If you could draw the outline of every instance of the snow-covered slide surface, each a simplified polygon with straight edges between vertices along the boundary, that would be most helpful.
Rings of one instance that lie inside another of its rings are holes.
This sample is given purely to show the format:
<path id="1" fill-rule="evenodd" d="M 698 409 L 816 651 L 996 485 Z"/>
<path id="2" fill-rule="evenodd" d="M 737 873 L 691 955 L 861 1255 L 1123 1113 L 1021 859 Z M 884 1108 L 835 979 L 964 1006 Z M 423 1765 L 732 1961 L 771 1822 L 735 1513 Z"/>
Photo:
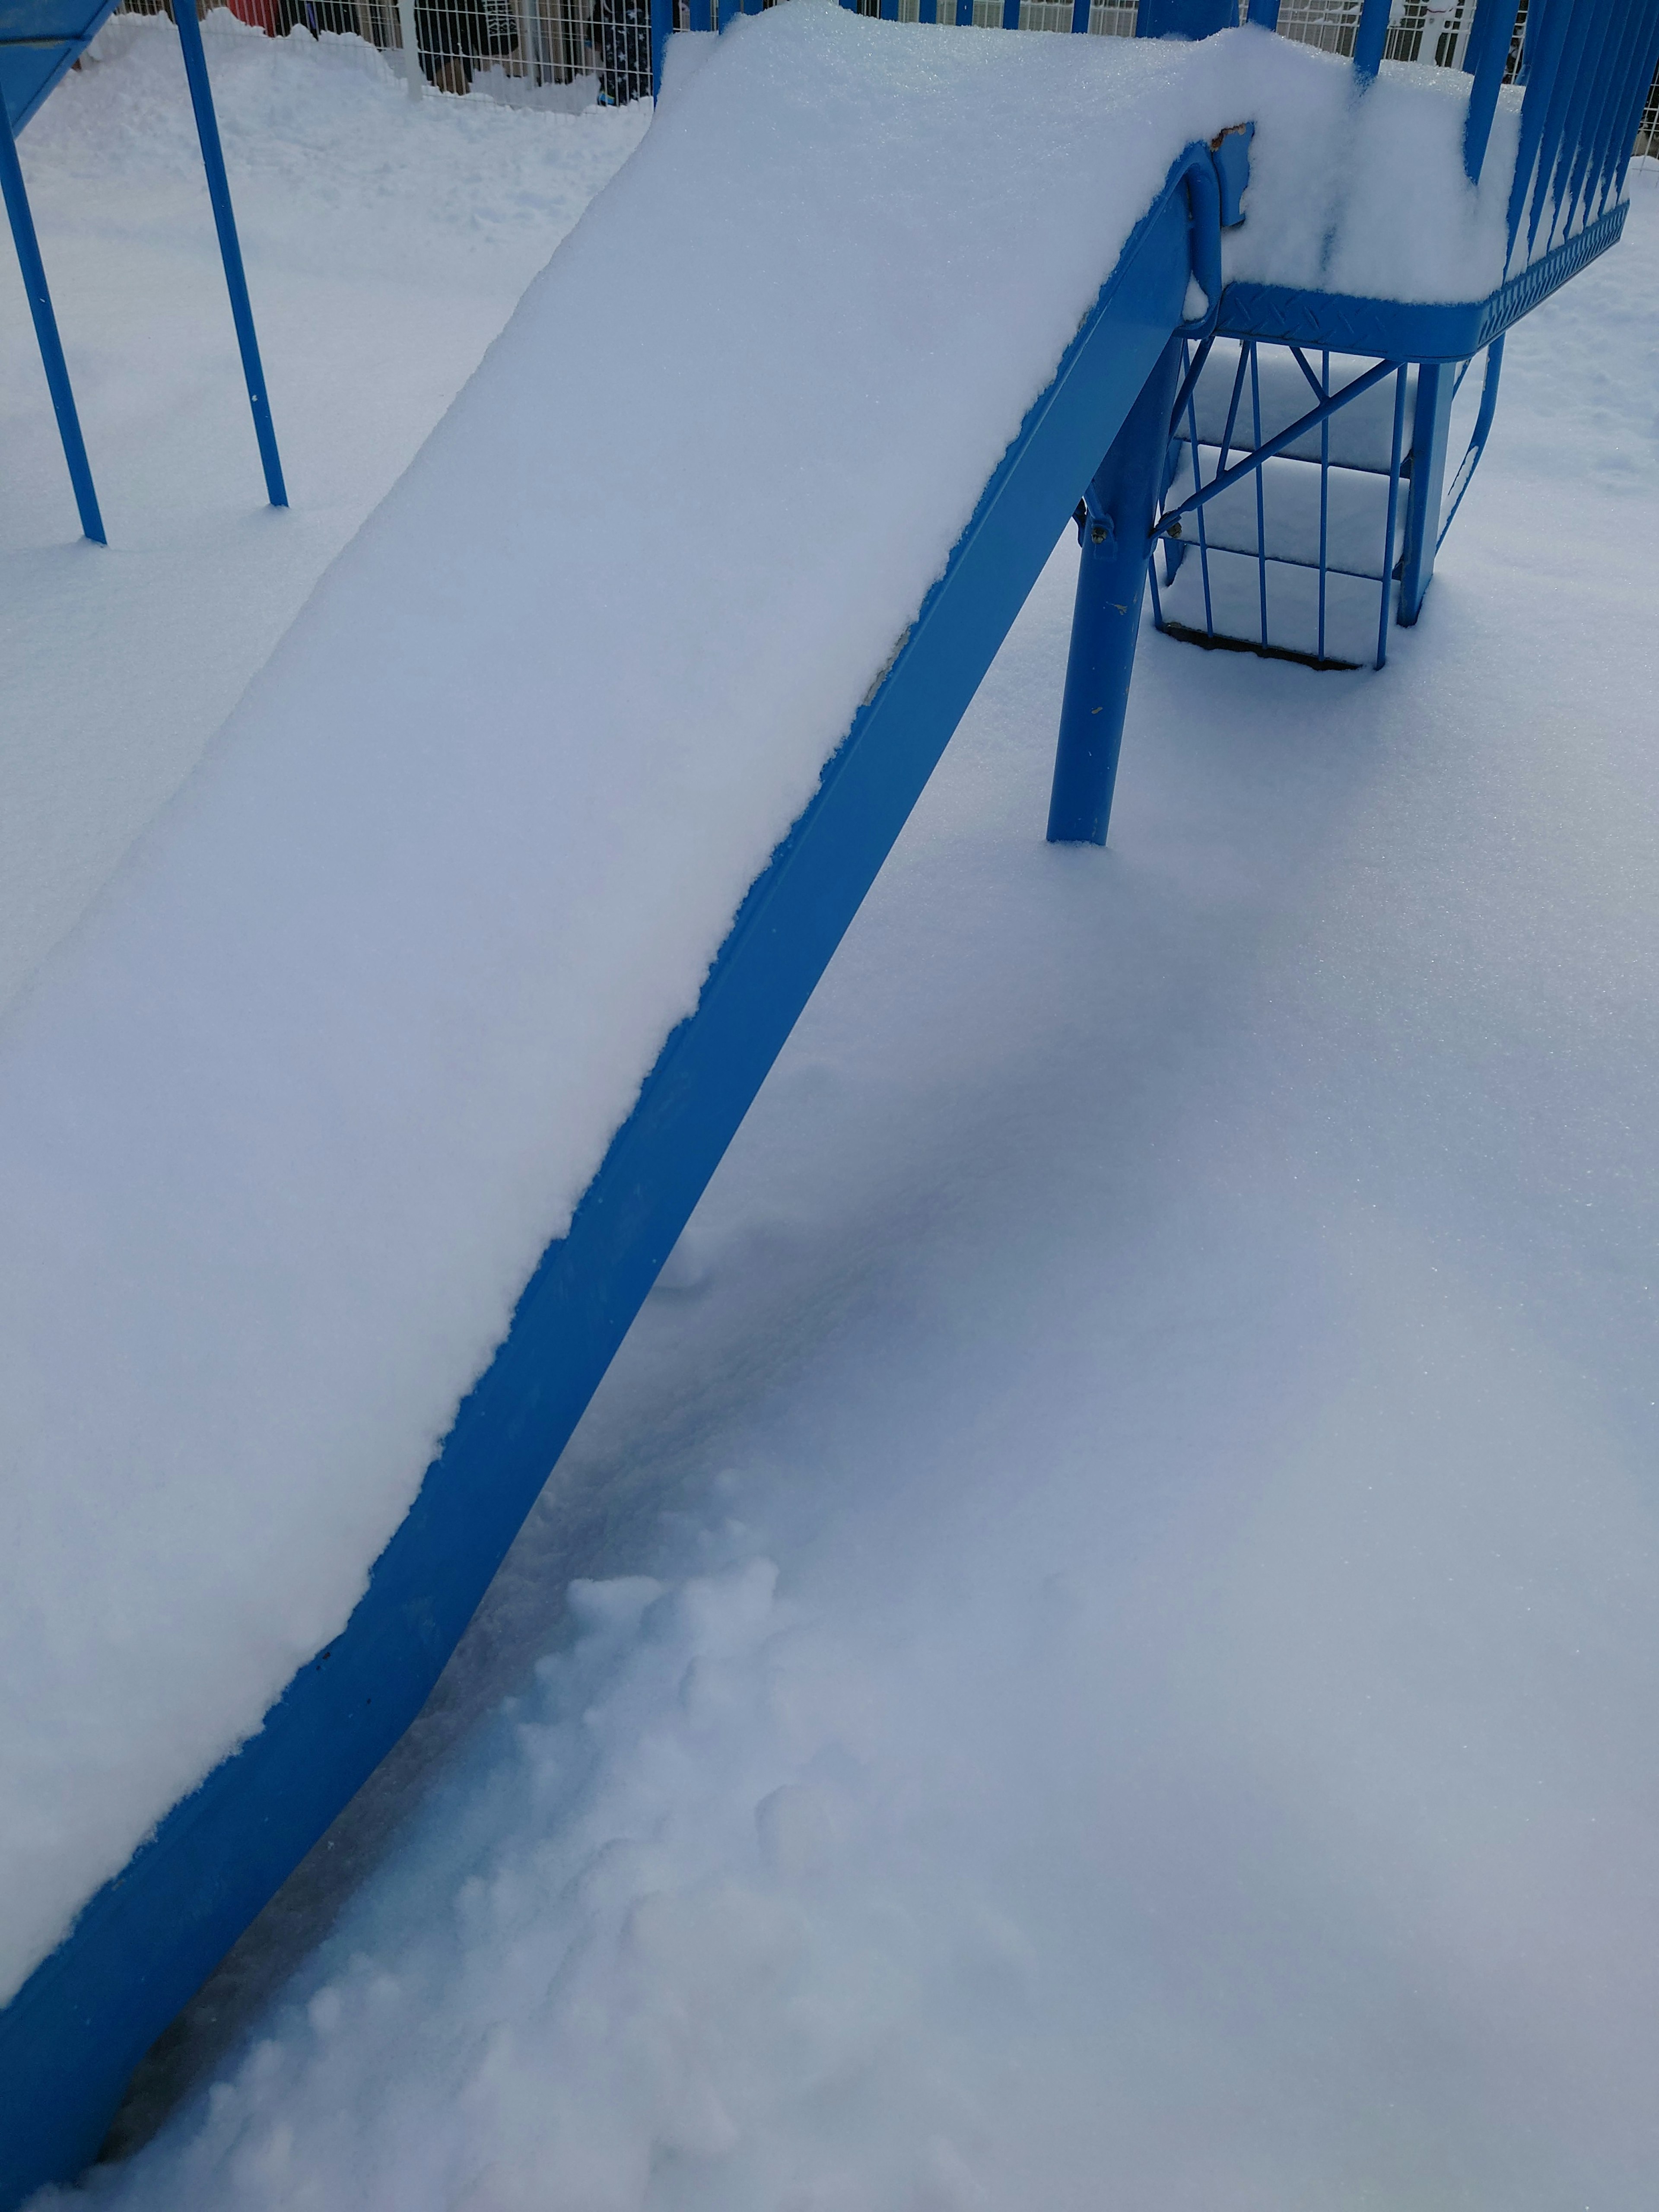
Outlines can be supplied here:
<path id="1" fill-rule="evenodd" d="M 1456 101 L 1385 78 L 1355 124 L 1346 67 L 1247 32 L 1194 49 L 908 33 L 805 3 L 757 20 L 677 71 L 648 140 L 557 255 L 416 463 L 328 575 L 190 782 L 9 1018 L 0 1043 L 0 1389 L 6 1516 L 0 1531 L 0 1996 L 9 1996 L 169 1808 L 251 1733 L 292 1674 L 339 1631 L 548 1241 L 560 1236 L 672 1025 L 690 1011 L 741 899 L 819 777 L 1181 147 L 1248 114 L 1258 121 L 1249 272 L 1303 282 L 1322 255 L 1348 289 L 1384 291 L 1403 204 L 1442 209 L 1425 296 L 1479 293 L 1495 277 L 1504 179 L 1491 161 L 1483 199 L 1461 186 Z M 1368 231 L 1336 154 L 1352 142 L 1375 171 L 1389 102 L 1399 115 L 1400 174 Z"/>

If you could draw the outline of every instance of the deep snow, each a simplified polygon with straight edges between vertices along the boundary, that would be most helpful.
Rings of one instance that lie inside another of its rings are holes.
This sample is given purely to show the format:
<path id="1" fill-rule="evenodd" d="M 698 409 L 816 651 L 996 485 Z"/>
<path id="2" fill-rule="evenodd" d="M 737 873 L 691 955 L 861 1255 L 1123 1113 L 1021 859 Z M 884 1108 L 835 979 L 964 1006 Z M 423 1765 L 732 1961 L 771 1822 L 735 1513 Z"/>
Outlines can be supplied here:
<path id="1" fill-rule="evenodd" d="M 0 1027 L 0 1996 L 9 1995 L 166 1812 L 253 1730 L 296 1668 L 340 1630 L 547 1243 L 562 1233 L 670 1030 L 689 1012 L 744 892 L 791 824 L 1176 157 L 1249 109 L 1258 123 L 1243 262 L 1291 276 L 1317 242 L 1387 290 L 1385 241 L 1426 188 L 1464 290 L 1495 279 L 1501 258 L 1502 163 L 1477 198 L 1462 180 L 1459 103 L 1390 76 L 1357 105 L 1342 65 L 1255 31 L 1193 45 L 947 35 L 880 26 L 806 0 L 688 52 L 648 136 L 534 284 L 442 422 L 282 638 L 203 762 Z M 393 128 L 386 72 L 356 49 Z M 287 57 L 235 38 L 255 72 Z"/>
<path id="2" fill-rule="evenodd" d="M 1064 544 L 442 1690 L 434 1723 L 514 1680 L 521 1702 L 460 1745 L 443 1787 L 225 2081 L 103 2191 L 137 2205 L 1642 2205 L 1654 2163 L 1653 1692 L 1654 772 L 1648 744 L 1659 440 L 1650 406 L 1659 230 L 1645 179 L 1629 245 L 1516 334 L 1493 453 L 1450 543 L 1423 624 L 1382 678 L 1315 677 L 1150 641 L 1141 657 L 1111 853 L 1053 854 L 1039 843 L 1070 585 Z M 561 1605 L 571 1571 L 614 1578 Z"/>
<path id="3" fill-rule="evenodd" d="M 332 1936 L 165 2135 L 93 2192 L 101 2212 L 218 2208 L 1124 2207 L 1133 2212 L 1641 2210 L 1656 2165 L 1659 1955 L 1651 1877 L 1659 1620 L 1653 1334 L 1659 786 L 1652 750 L 1659 191 L 1642 182 L 1627 245 L 1516 332 L 1495 441 L 1415 632 L 1382 675 L 1327 676 L 1147 640 L 1138 667 L 1111 849 L 1104 856 L 1040 842 L 1074 556 L 1063 544 L 441 1690 L 428 1736 L 510 1684 L 514 1702 L 452 1741 L 447 1769 Z M 365 1806 L 330 1844 L 372 1850 Z"/>
<path id="4" fill-rule="evenodd" d="M 299 33 L 274 44 L 220 8 L 202 26 L 292 507 L 280 518 L 267 510 L 175 33 L 166 16 L 113 18 L 98 43 L 111 57 L 66 78 L 18 142 L 110 543 L 104 552 L 79 542 L 67 475 L 49 417 L 33 331 L 10 248 L 0 252 L 0 688 L 7 709 L 0 723 L 0 1011 L 82 912 L 138 831 L 182 781 L 331 560 L 386 493 L 499 331 L 529 280 L 641 135 L 643 109 L 526 118 L 480 99 L 410 101 L 402 84 L 361 41 Z"/>

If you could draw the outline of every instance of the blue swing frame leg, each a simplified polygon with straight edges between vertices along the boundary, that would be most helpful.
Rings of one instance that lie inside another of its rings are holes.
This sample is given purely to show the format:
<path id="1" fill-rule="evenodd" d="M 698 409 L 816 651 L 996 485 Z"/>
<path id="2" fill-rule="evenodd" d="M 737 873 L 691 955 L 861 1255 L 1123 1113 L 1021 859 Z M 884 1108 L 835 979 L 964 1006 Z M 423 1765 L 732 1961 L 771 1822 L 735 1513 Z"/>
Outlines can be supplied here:
<path id="1" fill-rule="evenodd" d="M 1167 345 L 1087 489 L 1077 591 L 1047 834 L 1049 842 L 1106 842 L 1156 515 L 1168 450 L 1170 424 L 1182 362 L 1183 341 L 1177 336 Z"/>
<path id="2" fill-rule="evenodd" d="M 0 97 L 0 183 L 82 530 L 87 538 L 100 544 L 107 544 L 27 194 L 13 131 L 4 100 Z"/>
<path id="3" fill-rule="evenodd" d="M 270 504 L 286 508 L 288 501 L 244 270 L 194 0 L 173 0 L 173 8 L 241 359 Z"/>

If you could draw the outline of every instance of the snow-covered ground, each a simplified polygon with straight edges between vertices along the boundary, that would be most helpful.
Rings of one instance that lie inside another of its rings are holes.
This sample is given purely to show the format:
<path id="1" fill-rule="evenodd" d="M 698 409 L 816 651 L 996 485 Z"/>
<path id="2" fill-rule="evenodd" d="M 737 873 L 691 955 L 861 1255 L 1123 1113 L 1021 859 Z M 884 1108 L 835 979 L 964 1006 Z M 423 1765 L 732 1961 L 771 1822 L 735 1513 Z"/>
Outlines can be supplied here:
<path id="1" fill-rule="evenodd" d="M 337 1827 L 331 1856 L 380 1863 L 309 1958 L 293 1939 L 333 1899 L 325 1847 L 249 1941 L 219 1995 L 298 1969 L 147 2150 L 96 2179 L 96 2199 L 135 2207 L 797 2207 L 1123 2206 L 1126 2212 L 1645 2206 L 1659 2151 L 1652 1714 L 1659 1681 L 1653 1336 L 1659 775 L 1655 762 L 1659 190 L 1641 178 L 1627 243 L 1515 335 L 1492 451 L 1449 544 L 1423 623 L 1381 676 L 1329 677 L 1147 641 L 1139 660 L 1110 852 L 1053 852 L 1040 842 L 1074 557 L 1063 544 L 400 1765 Z M 167 565 L 194 561 L 232 696 L 283 623 L 226 633 L 259 556 L 224 410 L 225 489 L 208 514 L 173 514 L 147 621 L 120 603 L 125 682 L 160 727 L 189 629 Z M 9 555 L 3 635 L 63 636 L 83 586 L 72 550 Z M 474 153 L 485 198 L 536 144 L 554 169 L 582 122 L 489 114 Z M 329 427 L 382 440 L 383 484 L 424 434 L 446 394 L 433 385 Z M 50 477 L 50 419 L 19 403 L 3 451 Z M 335 312 L 328 271 L 294 274 L 294 327 Z M 351 523 L 283 574 L 292 607 Z"/>
<path id="2" fill-rule="evenodd" d="M 1464 97 L 1424 99 L 1410 72 L 1374 82 L 1355 115 L 1346 65 L 1255 28 L 1200 43 L 1024 38 L 879 26 L 823 0 L 804 0 L 676 48 L 650 135 L 539 276 L 421 453 L 295 616 L 201 763 L 0 1028 L 0 2000 L 10 1995 L 165 1814 L 257 1729 L 290 1679 L 340 1632 L 549 1241 L 562 1235 L 671 1030 L 690 1012 L 733 917 L 918 614 L 989 479 L 1184 148 L 1254 117 L 1249 222 L 1229 242 L 1236 265 L 1292 280 L 1330 259 L 1361 289 L 1386 290 L 1394 226 L 1419 201 L 1462 210 L 1421 277 L 1481 293 L 1503 267 L 1504 163 L 1472 193 L 1462 170 Z M 385 70 L 353 47 L 377 111 L 396 129 Z M 1352 191 L 1346 137 L 1367 184 L 1390 145 L 1392 188 Z M 283 56 L 236 37 L 251 71 Z M 718 617 L 687 578 L 719 580 Z M 1077 486 L 1052 487 L 1057 523 Z"/>
<path id="3" fill-rule="evenodd" d="M 514 112 L 483 99 L 410 100 L 401 81 L 361 41 L 297 34 L 276 45 L 218 9 L 204 20 L 208 56 L 292 509 L 279 518 L 259 504 L 262 482 L 175 32 L 165 16 L 118 19 L 99 41 L 110 57 L 67 77 L 18 142 L 110 544 L 106 553 L 80 542 L 15 257 L 0 251 L 0 1009 L 85 906 L 134 836 L 184 778 L 322 571 L 402 471 L 580 210 L 638 142 L 644 108 L 554 117 Z"/>

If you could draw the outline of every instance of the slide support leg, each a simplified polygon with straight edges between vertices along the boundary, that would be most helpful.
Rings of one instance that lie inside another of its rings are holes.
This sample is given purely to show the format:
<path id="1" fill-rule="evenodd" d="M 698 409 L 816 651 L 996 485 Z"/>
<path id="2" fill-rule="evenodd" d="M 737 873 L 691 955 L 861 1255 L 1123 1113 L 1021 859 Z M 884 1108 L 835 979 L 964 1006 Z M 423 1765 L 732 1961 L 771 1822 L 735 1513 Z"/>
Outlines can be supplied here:
<path id="1" fill-rule="evenodd" d="M 1455 382 L 1455 364 L 1421 362 L 1418 366 L 1413 426 L 1411 472 L 1397 619 L 1402 627 L 1415 624 L 1432 574 L 1438 539 L 1452 400 Z"/>
<path id="2" fill-rule="evenodd" d="M 243 266 L 194 0 L 175 0 L 174 11 L 232 310 L 270 503 L 283 508 L 288 503 Z"/>
<path id="3" fill-rule="evenodd" d="M 1105 844 L 1157 507 L 1164 482 L 1170 419 L 1182 362 L 1182 339 L 1175 337 L 1165 348 L 1085 493 L 1079 570 L 1047 835 L 1049 842 Z"/>
<path id="4" fill-rule="evenodd" d="M 101 544 L 106 542 L 27 194 L 25 182 L 3 95 L 0 97 L 0 183 L 83 532 L 88 538 Z"/>

